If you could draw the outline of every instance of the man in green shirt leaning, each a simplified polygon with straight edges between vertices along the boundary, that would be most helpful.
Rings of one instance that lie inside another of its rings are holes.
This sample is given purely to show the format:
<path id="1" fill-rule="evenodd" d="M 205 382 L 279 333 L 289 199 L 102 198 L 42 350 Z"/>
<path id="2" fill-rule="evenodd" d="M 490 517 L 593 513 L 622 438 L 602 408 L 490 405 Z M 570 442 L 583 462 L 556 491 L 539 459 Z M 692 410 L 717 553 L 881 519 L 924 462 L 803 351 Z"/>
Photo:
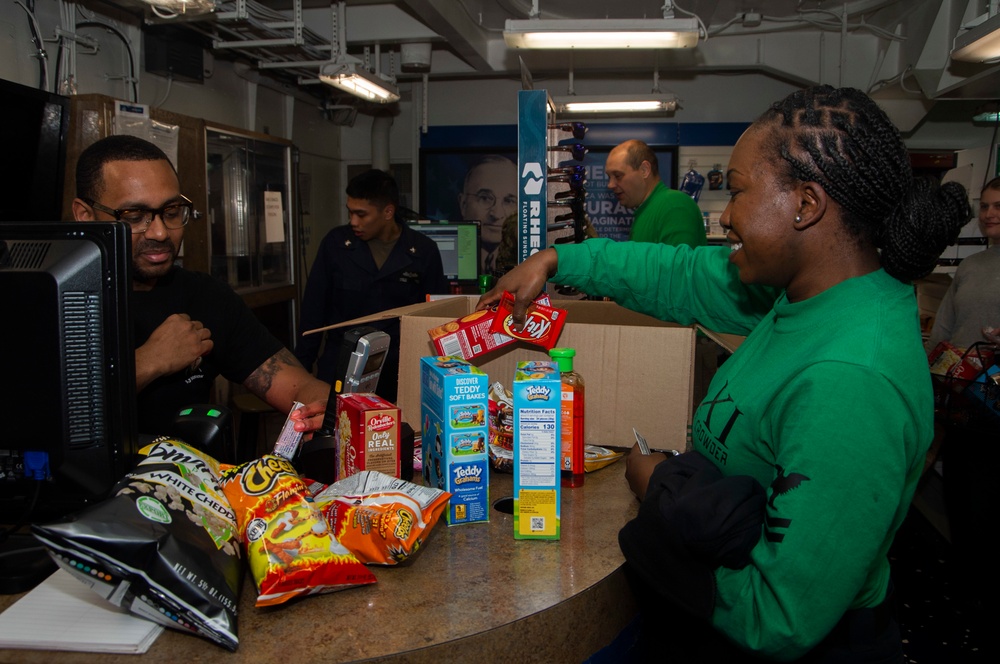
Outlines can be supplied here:
<path id="1" fill-rule="evenodd" d="M 608 177 L 608 188 L 613 192 L 624 207 L 634 210 L 634 218 L 629 237 L 631 241 L 658 243 L 672 245 L 704 246 L 707 242 L 702 212 L 691 197 L 679 191 L 670 189 L 660 179 L 657 156 L 648 145 L 638 140 L 628 140 L 613 148 L 606 161 L 605 171 Z"/>

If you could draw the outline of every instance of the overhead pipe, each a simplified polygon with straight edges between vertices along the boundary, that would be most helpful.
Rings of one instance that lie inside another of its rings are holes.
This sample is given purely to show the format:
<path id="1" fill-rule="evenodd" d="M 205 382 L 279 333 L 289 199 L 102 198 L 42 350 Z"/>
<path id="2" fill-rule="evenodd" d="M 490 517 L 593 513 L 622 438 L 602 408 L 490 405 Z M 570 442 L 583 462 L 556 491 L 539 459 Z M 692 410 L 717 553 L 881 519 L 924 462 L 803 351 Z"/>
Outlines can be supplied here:
<path id="1" fill-rule="evenodd" d="M 378 169 L 385 171 L 389 171 L 390 159 L 390 132 L 394 119 L 392 115 L 388 113 L 381 113 L 374 116 L 372 124 L 371 135 L 371 155 L 372 167 Z"/>

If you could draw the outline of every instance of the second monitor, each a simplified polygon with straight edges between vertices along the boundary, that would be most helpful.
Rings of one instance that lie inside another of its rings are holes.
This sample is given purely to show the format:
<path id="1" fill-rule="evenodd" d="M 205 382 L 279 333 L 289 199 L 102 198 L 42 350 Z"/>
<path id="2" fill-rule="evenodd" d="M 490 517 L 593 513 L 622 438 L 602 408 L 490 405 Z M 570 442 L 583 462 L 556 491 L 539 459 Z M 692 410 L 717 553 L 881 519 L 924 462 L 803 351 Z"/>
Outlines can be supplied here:
<path id="1" fill-rule="evenodd" d="M 470 221 L 410 221 L 410 227 L 426 235 L 436 243 L 441 256 L 444 274 L 448 281 L 469 284 L 476 284 L 480 270 L 480 227 L 478 222 Z"/>

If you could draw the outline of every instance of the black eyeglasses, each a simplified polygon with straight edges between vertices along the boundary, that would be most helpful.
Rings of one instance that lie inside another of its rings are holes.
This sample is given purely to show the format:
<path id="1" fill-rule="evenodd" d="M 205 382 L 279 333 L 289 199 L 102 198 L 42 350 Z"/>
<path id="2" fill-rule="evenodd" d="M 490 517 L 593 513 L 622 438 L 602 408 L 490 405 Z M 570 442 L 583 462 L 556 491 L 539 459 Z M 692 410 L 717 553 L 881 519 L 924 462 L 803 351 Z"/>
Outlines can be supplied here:
<path id="1" fill-rule="evenodd" d="M 144 233 L 155 216 L 159 216 L 167 229 L 179 229 L 186 225 L 194 214 L 194 205 L 191 200 L 181 195 L 182 202 L 171 202 L 158 209 L 134 208 L 112 209 L 89 199 L 81 199 L 93 208 L 112 216 L 118 221 L 123 221 L 129 224 L 133 234 Z"/>

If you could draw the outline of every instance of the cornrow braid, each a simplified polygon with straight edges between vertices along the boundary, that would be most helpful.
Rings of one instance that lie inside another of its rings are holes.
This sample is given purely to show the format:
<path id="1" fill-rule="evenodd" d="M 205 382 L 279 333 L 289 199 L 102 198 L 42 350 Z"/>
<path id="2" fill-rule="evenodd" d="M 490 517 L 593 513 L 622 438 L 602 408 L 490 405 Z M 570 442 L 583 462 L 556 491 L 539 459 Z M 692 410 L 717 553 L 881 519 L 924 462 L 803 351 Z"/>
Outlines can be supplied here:
<path id="1" fill-rule="evenodd" d="M 775 104 L 756 121 L 760 126 L 774 125 L 769 146 L 786 164 L 784 178 L 789 182 L 817 182 L 843 210 L 843 224 L 860 244 L 871 244 L 880 250 L 882 265 L 891 276 L 906 282 L 925 276 L 933 269 L 942 251 L 956 239 L 961 228 L 972 216 L 965 189 L 956 182 L 938 186 L 936 182 L 914 179 L 906 149 L 897 129 L 878 105 L 860 90 L 818 86 L 795 92 Z"/>

